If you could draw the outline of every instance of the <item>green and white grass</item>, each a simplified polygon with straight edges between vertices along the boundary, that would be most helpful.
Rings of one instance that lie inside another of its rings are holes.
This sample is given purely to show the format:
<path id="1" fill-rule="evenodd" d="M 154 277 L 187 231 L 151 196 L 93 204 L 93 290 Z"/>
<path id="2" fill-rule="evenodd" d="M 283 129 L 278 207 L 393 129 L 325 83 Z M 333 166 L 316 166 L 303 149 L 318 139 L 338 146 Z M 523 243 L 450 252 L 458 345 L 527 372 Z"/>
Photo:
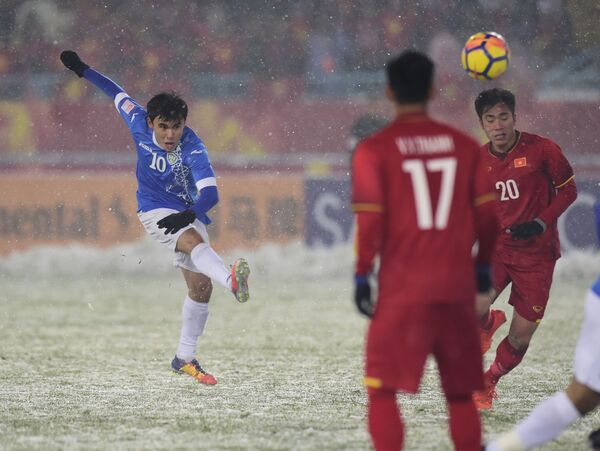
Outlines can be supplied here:
<path id="1" fill-rule="evenodd" d="M 170 257 L 150 242 L 124 248 L 96 251 L 77 248 L 39 250 L 0 260 L 0 450 L 112 449 L 339 450 L 370 448 L 365 426 L 365 396 L 361 384 L 363 339 L 366 323 L 355 311 L 351 302 L 351 249 L 345 248 L 329 251 L 308 251 L 301 246 L 267 247 L 246 255 L 252 267 L 252 300 L 239 305 L 232 296 L 215 286 L 208 326 L 198 348 L 202 364 L 220 380 L 216 387 L 201 386 L 188 377 L 173 374 L 169 367 L 178 339 L 181 303 L 185 292 L 182 277 L 169 264 Z M 573 348 L 579 331 L 584 293 L 598 267 L 598 257 L 565 258 L 554 285 L 550 308 L 522 365 L 499 383 L 499 398 L 493 411 L 482 414 L 487 438 L 509 428 L 542 400 L 566 385 L 570 379 Z M 406 450 L 452 449 L 446 430 L 446 411 L 434 365 L 430 363 L 419 395 L 400 397 L 407 433 Z M 600 425 L 600 416 L 596 413 L 576 423 L 557 441 L 542 448 L 549 450 L 583 450 L 587 433 Z M 504 297 L 498 305 L 509 311 Z M 503 325 L 499 338 L 508 330 Z"/>

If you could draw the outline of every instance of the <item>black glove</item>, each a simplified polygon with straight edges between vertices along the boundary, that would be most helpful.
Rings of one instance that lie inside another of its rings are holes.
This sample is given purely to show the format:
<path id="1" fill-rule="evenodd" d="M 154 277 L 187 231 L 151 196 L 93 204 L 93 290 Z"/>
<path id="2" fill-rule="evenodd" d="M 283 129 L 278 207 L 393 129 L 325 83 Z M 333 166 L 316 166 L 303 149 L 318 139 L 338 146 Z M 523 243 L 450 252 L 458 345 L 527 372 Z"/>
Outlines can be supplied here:
<path id="1" fill-rule="evenodd" d="M 359 312 L 368 317 L 372 316 L 374 308 L 373 301 L 371 295 L 371 288 L 369 283 L 368 276 L 364 275 L 355 275 L 355 293 L 354 300 Z"/>
<path id="2" fill-rule="evenodd" d="M 60 54 L 60 58 L 62 62 L 66 67 L 74 72 L 81 78 L 85 69 L 90 67 L 82 61 L 76 52 L 69 50 L 65 50 Z"/>
<path id="3" fill-rule="evenodd" d="M 541 234 L 544 232 L 545 228 L 541 220 L 535 220 L 512 226 L 508 230 L 513 239 L 520 240 L 526 240 L 533 237 Z"/>
<path id="4" fill-rule="evenodd" d="M 178 213 L 174 213 L 158 221 L 157 224 L 159 229 L 166 229 L 164 233 L 165 235 L 169 234 L 173 234 L 185 227 L 193 222 L 196 218 L 194 211 L 188 209 Z"/>
<path id="5" fill-rule="evenodd" d="M 492 286 L 492 282 L 490 268 L 488 265 L 476 265 L 476 277 L 477 293 L 486 293 L 490 290 Z"/>
<path id="6" fill-rule="evenodd" d="M 600 450 L 600 429 L 597 429 L 590 434 L 588 439 L 590 447 L 593 450 Z"/>

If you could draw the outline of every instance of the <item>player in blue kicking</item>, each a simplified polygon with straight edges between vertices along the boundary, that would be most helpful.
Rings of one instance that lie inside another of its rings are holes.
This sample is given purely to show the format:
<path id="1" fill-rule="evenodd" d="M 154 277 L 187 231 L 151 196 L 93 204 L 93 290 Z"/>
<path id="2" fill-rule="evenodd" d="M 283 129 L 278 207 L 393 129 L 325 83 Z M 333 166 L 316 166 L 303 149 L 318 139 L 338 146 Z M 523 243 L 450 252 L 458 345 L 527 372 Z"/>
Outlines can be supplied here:
<path id="1" fill-rule="evenodd" d="M 568 387 L 563 391 L 558 392 L 548 399 L 539 404 L 534 410 L 511 431 L 502 435 L 487 445 L 485 451 L 525 451 L 539 446 L 557 437 L 570 425 L 578 419 L 600 406 L 600 276 L 587 292 L 585 303 L 583 323 L 581 329 L 575 352 L 573 377 Z M 600 429 L 590 434 L 589 440 L 592 450 L 600 449 Z M 594 206 L 597 235 L 600 242 L 600 201 Z"/>
<path id="2" fill-rule="evenodd" d="M 221 259 L 210 246 L 206 227 L 210 222 L 207 212 L 219 201 L 215 175 L 211 166 L 204 143 L 192 130 L 185 125 L 188 109 L 186 103 L 175 93 L 159 93 L 149 100 L 146 111 L 119 86 L 107 77 L 85 64 L 75 52 L 67 50 L 61 53 L 60 58 L 65 66 L 97 87 L 113 100 L 116 108 L 129 128 L 136 146 L 137 158 L 136 178 L 138 183 L 137 196 L 139 218 L 149 235 L 175 252 L 175 265 L 181 268 L 188 290 L 183 306 L 181 333 L 176 355 L 172 362 L 173 371 L 188 374 L 202 384 L 213 385 L 217 383 L 215 377 L 202 369 L 196 358 L 197 339 L 202 335 L 208 316 L 208 304 L 212 291 L 212 280 L 231 290 L 240 303 L 249 300 L 248 281 L 250 270 L 247 262 L 243 259 L 236 260 L 230 269 L 225 266 Z"/>

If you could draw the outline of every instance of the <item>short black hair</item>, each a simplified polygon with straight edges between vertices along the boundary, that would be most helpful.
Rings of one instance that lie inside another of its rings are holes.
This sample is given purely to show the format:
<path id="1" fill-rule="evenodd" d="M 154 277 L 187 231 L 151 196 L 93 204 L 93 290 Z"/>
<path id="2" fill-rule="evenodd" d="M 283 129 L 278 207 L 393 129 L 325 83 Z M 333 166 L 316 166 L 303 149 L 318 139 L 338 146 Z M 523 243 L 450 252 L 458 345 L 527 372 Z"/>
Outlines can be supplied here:
<path id="1" fill-rule="evenodd" d="M 427 101 L 433 80 L 434 70 L 434 64 L 430 58 L 425 54 L 415 50 L 406 50 L 397 57 L 389 61 L 386 66 L 387 80 L 395 99 L 398 103 L 407 104 L 425 103 Z"/>
<path id="2" fill-rule="evenodd" d="M 152 97 L 147 104 L 147 108 L 148 116 L 151 121 L 160 116 L 163 120 L 170 121 L 177 120 L 181 120 L 185 121 L 187 119 L 188 107 L 185 101 L 175 92 L 171 91 L 172 92 L 162 92 Z"/>
<path id="3" fill-rule="evenodd" d="M 508 90 L 497 88 L 493 88 L 480 92 L 475 101 L 475 109 L 479 118 L 482 118 L 484 112 L 498 104 L 504 103 L 514 116 L 516 102 L 514 94 Z"/>

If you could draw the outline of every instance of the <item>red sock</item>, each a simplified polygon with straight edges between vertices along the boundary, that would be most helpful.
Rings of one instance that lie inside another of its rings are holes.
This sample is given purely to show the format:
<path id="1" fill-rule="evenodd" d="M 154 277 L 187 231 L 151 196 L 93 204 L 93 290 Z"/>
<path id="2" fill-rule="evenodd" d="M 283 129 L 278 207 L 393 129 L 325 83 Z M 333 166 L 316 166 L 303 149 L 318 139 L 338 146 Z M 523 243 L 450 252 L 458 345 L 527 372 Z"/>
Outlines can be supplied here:
<path id="1" fill-rule="evenodd" d="M 380 451 L 397 451 L 402 448 L 403 440 L 403 424 L 400 416 L 400 412 L 396 402 L 396 394 L 394 390 L 368 388 L 368 426 L 369 430 L 375 450 Z"/>
<path id="2" fill-rule="evenodd" d="M 490 330 L 493 324 L 493 319 L 491 314 L 491 310 L 488 310 L 488 311 L 484 316 L 480 317 L 480 325 L 483 330 Z"/>
<path id="3" fill-rule="evenodd" d="M 500 377 L 502 377 L 516 367 L 521 361 L 527 350 L 527 347 L 521 350 L 515 349 L 510 343 L 507 336 L 498 346 L 495 359 L 490 368 L 486 373 L 486 377 L 489 377 L 493 383 L 497 383 Z"/>
<path id="4" fill-rule="evenodd" d="M 448 400 L 449 427 L 451 436 L 457 451 L 481 451 L 481 426 L 479 414 L 475 405 L 471 397 L 452 400 Z"/>

